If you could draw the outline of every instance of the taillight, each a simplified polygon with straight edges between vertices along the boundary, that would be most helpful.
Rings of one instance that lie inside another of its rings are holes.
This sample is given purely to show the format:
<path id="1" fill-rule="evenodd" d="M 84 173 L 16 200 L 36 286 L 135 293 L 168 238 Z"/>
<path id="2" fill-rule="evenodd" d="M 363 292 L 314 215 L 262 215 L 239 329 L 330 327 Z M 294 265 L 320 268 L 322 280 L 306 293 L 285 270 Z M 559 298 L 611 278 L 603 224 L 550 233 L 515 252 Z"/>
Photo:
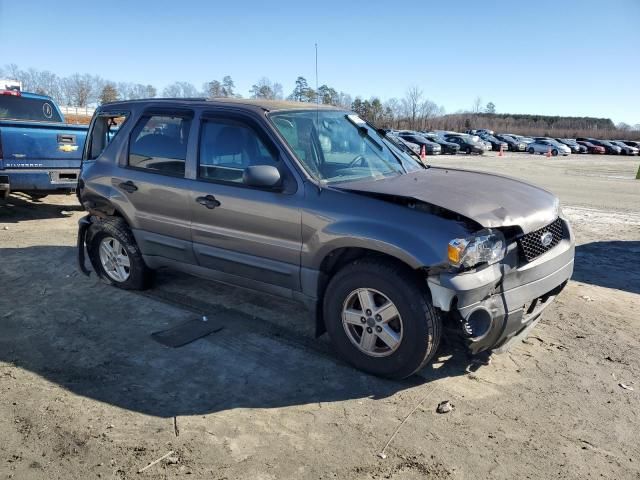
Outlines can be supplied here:
<path id="1" fill-rule="evenodd" d="M 20 96 L 21 96 L 21 92 L 18 90 L 0 90 L 0 95 Z"/>

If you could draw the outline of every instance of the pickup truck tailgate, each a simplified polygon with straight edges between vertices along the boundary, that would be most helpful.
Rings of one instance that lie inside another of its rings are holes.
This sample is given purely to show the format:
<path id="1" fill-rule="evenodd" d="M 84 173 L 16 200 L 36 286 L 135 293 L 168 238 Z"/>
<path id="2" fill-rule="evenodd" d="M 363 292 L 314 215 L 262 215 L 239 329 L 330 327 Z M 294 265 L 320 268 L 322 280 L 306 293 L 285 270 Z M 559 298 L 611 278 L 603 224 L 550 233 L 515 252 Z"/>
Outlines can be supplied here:
<path id="1" fill-rule="evenodd" d="M 79 168 L 85 139 L 87 131 L 87 126 L 25 121 L 0 120 L 0 169 L 37 169 L 60 168 Z"/>

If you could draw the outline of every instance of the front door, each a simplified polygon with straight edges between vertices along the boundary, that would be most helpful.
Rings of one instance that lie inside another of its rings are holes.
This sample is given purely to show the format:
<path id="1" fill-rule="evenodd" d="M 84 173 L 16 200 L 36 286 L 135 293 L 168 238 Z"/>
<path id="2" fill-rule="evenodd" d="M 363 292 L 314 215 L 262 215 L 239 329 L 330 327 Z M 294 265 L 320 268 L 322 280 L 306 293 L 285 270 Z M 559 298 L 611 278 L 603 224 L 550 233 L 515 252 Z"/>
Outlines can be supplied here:
<path id="1" fill-rule="evenodd" d="M 302 191 L 295 188 L 295 181 L 282 159 L 281 153 L 261 126 L 249 118 L 220 114 L 202 118 L 200 126 L 197 179 L 192 182 L 190 197 L 193 248 L 197 261 L 201 266 L 221 272 L 227 281 L 288 296 L 291 290 L 300 290 L 301 224 L 301 209 Z M 276 191 L 249 187 L 243 183 L 243 171 L 251 165 L 271 165 L 277 167 L 285 180 L 291 180 L 294 187 Z"/>

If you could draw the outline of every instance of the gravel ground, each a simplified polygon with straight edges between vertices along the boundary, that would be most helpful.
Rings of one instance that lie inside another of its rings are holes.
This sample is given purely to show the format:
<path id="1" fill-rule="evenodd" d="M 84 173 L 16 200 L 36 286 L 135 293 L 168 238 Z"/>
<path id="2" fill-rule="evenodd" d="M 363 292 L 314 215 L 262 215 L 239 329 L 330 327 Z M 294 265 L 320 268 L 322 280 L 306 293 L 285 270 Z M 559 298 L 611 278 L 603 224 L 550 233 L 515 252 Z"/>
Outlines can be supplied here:
<path id="1" fill-rule="evenodd" d="M 326 339 L 314 340 L 309 314 L 293 303 L 169 272 L 158 274 L 153 289 L 143 293 L 119 291 L 78 273 L 74 264 L 76 221 L 82 214 L 73 197 L 50 197 L 38 203 L 16 195 L 0 206 L 0 478 L 30 479 L 149 478 L 264 479 L 351 479 L 580 478 L 640 479 L 640 208 L 640 181 L 633 180 L 640 158 L 581 156 L 549 159 L 526 154 L 430 157 L 434 164 L 500 172 L 545 186 L 561 197 L 565 214 L 572 220 L 578 242 L 576 272 L 572 281 L 526 340 L 482 367 L 471 363 L 455 346 L 443 345 L 436 361 L 411 379 L 401 382 L 384 381 L 358 372 L 334 358 Z M 168 349 L 151 340 L 150 333 L 205 314 L 225 327 L 222 331 L 178 349 Z M 436 405 L 447 399 L 455 406 L 449 414 L 436 414 Z M 414 411 L 385 450 L 385 459 L 378 455 L 406 416 Z M 171 452 L 167 457 L 139 474 L 140 469 Z"/>

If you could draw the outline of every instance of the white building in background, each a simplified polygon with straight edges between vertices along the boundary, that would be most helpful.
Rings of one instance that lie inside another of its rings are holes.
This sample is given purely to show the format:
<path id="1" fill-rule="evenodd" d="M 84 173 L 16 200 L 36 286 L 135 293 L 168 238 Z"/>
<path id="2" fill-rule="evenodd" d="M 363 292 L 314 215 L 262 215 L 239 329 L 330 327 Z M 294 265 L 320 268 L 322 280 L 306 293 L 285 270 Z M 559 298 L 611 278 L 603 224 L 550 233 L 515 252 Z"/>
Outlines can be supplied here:
<path id="1" fill-rule="evenodd" d="M 16 80 L 4 79 L 0 79 L 0 90 L 15 90 L 22 91 L 22 82 Z"/>

